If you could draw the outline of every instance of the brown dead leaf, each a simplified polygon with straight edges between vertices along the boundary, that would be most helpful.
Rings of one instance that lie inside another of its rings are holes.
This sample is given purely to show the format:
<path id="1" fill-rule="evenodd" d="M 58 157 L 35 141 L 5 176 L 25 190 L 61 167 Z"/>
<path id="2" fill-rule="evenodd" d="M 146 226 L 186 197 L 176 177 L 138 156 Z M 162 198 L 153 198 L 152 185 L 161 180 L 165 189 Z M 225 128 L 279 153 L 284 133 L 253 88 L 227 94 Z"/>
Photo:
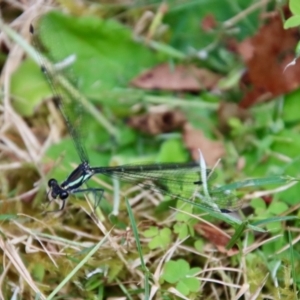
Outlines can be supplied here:
<path id="1" fill-rule="evenodd" d="M 201 27 L 204 32 L 209 32 L 216 28 L 217 26 L 217 22 L 214 15 L 210 13 L 205 16 L 204 17 L 201 22 Z"/>
<path id="2" fill-rule="evenodd" d="M 221 76 L 206 69 L 202 68 L 198 68 L 194 66 L 178 65 L 173 68 L 167 64 L 161 64 L 148 71 L 147 71 L 140 75 L 136 78 L 131 81 L 131 85 L 139 88 L 146 89 L 156 90 L 181 91 L 197 92 L 204 89 L 211 89 L 215 87 Z"/>
<path id="3" fill-rule="evenodd" d="M 220 229 L 215 227 L 216 226 L 211 226 L 208 224 L 199 223 L 194 226 L 195 231 L 199 234 L 204 237 L 217 248 L 219 252 L 226 254 L 228 256 L 232 256 L 238 253 L 239 251 L 237 247 L 234 247 L 228 250 L 227 251 L 226 246 L 230 240 L 230 236 Z"/>
<path id="4" fill-rule="evenodd" d="M 186 121 L 184 114 L 180 111 L 164 111 L 166 112 L 161 112 L 149 113 L 137 116 L 130 117 L 127 122 L 129 126 L 135 129 L 148 134 L 155 135 L 162 133 L 170 132 L 177 129 L 181 128 Z"/>
<path id="5" fill-rule="evenodd" d="M 242 122 L 250 118 L 250 113 L 246 110 L 240 107 L 236 104 L 231 102 L 221 102 L 219 106 L 218 112 L 219 126 L 221 131 L 227 133 L 230 128 L 228 123 L 231 118 L 236 118 L 241 120 Z"/>
<path id="6" fill-rule="evenodd" d="M 286 69 L 285 68 L 294 58 L 294 50 L 299 40 L 299 33 L 297 28 L 288 29 L 288 30 L 283 29 L 282 17 L 277 13 L 269 19 L 267 24 L 263 26 L 257 34 L 251 38 L 245 40 L 240 44 L 238 49 L 248 68 L 246 77 L 250 83 L 248 91 L 240 103 L 240 107 L 246 108 L 258 102 L 265 101 L 279 95 L 292 91 L 300 86 L 300 60 L 297 60 L 296 64 Z M 287 12 L 286 17 L 289 16 Z"/>
<path id="7" fill-rule="evenodd" d="M 183 139 L 186 146 L 189 149 L 194 160 L 199 160 L 199 149 L 200 149 L 208 166 L 213 166 L 225 153 L 223 142 L 213 141 L 206 138 L 201 130 L 192 128 L 191 124 L 185 124 L 183 134 Z"/>

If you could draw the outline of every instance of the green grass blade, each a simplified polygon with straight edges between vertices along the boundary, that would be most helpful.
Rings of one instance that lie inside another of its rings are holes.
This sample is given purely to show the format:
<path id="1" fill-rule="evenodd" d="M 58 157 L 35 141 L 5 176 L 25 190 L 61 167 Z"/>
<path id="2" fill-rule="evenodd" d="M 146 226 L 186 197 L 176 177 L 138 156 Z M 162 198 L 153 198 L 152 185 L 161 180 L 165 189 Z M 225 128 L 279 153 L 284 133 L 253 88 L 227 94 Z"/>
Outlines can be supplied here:
<path id="1" fill-rule="evenodd" d="M 246 187 L 255 187 L 268 185 L 273 184 L 278 184 L 276 185 L 282 184 L 286 184 L 292 181 L 293 181 L 297 180 L 293 178 L 288 176 L 269 176 L 271 177 L 259 178 L 249 179 L 247 180 L 236 182 L 224 185 L 220 187 L 216 188 L 211 191 L 216 192 L 222 192 L 232 190 L 234 190 Z"/>
<path id="2" fill-rule="evenodd" d="M 234 234 L 231 238 L 227 245 L 226 244 L 226 249 L 228 250 L 232 248 L 235 243 L 236 245 L 237 240 L 240 238 L 244 231 L 248 226 L 249 224 L 248 220 L 245 220 L 241 225 L 237 227 Z"/>
<path id="3" fill-rule="evenodd" d="M 95 245 L 91 251 L 85 256 L 83 260 L 80 261 L 80 262 L 69 274 L 53 291 L 46 299 L 47 300 L 53 299 L 53 298 L 63 287 L 75 274 L 79 269 L 83 267 L 86 262 L 95 254 L 104 243 L 109 235 L 110 234 L 110 230 L 99 243 Z"/>
<path id="4" fill-rule="evenodd" d="M 288 234 L 289 246 L 290 252 L 289 250 L 290 255 L 291 271 L 292 276 L 293 280 L 293 286 L 294 294 L 296 295 L 298 294 L 297 290 L 297 286 L 296 285 L 297 279 L 295 267 L 294 247 L 293 244 L 292 239 L 291 232 L 292 231 L 288 230 Z"/>
<path id="5" fill-rule="evenodd" d="M 128 213 L 132 228 L 136 243 L 137 248 L 141 262 L 141 266 L 144 272 L 145 278 L 145 292 L 144 299 L 149 299 L 150 292 L 149 277 L 149 271 L 145 264 L 143 257 L 143 255 L 141 245 L 140 243 L 138 231 L 132 210 L 127 198 L 125 200 Z"/>
<path id="6" fill-rule="evenodd" d="M 265 219 L 258 221 L 253 222 L 252 224 L 255 226 L 259 226 L 264 225 L 269 223 L 278 222 L 282 222 L 294 220 L 299 220 L 299 217 L 295 216 L 281 216 L 277 217 L 274 217 Z"/>

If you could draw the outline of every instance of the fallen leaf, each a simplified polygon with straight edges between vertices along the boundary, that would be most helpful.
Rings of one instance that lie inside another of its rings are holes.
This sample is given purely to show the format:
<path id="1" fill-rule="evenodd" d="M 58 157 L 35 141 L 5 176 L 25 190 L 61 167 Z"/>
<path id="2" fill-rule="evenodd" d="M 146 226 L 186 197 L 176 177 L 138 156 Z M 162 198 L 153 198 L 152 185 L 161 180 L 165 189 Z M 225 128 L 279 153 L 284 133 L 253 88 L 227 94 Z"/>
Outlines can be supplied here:
<path id="1" fill-rule="evenodd" d="M 185 124 L 183 132 L 183 139 L 186 146 L 189 149 L 194 160 L 199 160 L 199 149 L 200 149 L 208 166 L 213 166 L 220 158 L 224 156 L 225 152 L 224 146 L 222 142 L 214 141 L 207 139 L 204 135 L 202 131 L 198 129 L 194 129 L 190 124 Z"/>
<path id="2" fill-rule="evenodd" d="M 273 196 L 271 195 L 266 195 L 261 197 L 267 205 L 271 204 L 273 200 Z"/>
<path id="3" fill-rule="evenodd" d="M 201 22 L 201 27 L 204 32 L 209 32 L 216 28 L 217 26 L 217 22 L 214 15 L 210 13 L 205 16 L 204 17 Z"/>
<path id="4" fill-rule="evenodd" d="M 204 89 L 211 89 L 215 87 L 217 83 L 221 78 L 221 76 L 206 69 L 202 68 L 198 68 L 194 66 L 190 65 L 189 66 L 183 65 L 177 65 L 173 68 L 168 64 L 161 64 L 143 73 L 136 78 L 131 81 L 131 85 L 139 88 L 146 89 L 156 90 L 181 91 L 197 92 Z"/>
<path id="5" fill-rule="evenodd" d="M 268 23 L 263 26 L 255 36 L 245 40 L 239 45 L 238 49 L 246 64 L 248 69 L 246 75 L 248 87 L 245 95 L 239 105 L 244 108 L 250 107 L 254 104 L 268 100 L 282 94 L 292 91 L 300 86 L 300 60 L 297 60 L 296 64 L 286 69 L 284 68 L 295 58 L 295 48 L 300 38 L 298 29 L 294 28 L 286 30 L 283 28 L 282 17 L 278 12 L 268 20 Z M 286 12 L 287 18 L 290 12 Z"/>
<path id="6" fill-rule="evenodd" d="M 240 252 L 236 246 L 230 249 L 226 249 L 226 246 L 230 240 L 230 236 L 220 229 L 215 227 L 208 224 L 199 223 L 194 226 L 195 231 L 199 234 L 204 237 L 217 248 L 219 252 L 226 254 L 228 256 L 232 256 L 238 253 Z"/>
<path id="7" fill-rule="evenodd" d="M 130 117 L 126 124 L 135 129 L 148 134 L 155 135 L 163 133 L 171 132 L 177 129 L 180 129 L 186 121 L 184 114 L 180 111 L 168 111 L 162 112 L 149 113 L 137 116 Z"/>

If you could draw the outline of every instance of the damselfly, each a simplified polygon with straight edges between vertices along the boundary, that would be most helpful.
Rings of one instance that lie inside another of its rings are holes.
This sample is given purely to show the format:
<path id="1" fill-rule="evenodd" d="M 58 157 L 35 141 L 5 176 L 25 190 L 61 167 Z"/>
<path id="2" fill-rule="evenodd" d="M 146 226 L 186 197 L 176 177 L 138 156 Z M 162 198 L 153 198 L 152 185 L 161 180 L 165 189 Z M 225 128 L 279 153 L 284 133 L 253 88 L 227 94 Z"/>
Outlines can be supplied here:
<path id="1" fill-rule="evenodd" d="M 76 90 L 61 74 L 56 68 L 40 55 L 39 56 L 42 70 L 46 77 L 50 85 L 54 95 L 54 102 L 61 113 L 73 141 L 81 162 L 75 170 L 60 184 L 53 178 L 48 181 L 49 190 L 48 194 L 49 200 L 57 199 L 63 201 L 60 210 L 64 209 L 66 201 L 70 194 L 74 194 L 88 192 L 93 192 L 97 197 L 97 206 L 103 196 L 104 188 L 81 188 L 93 175 L 102 174 L 112 177 L 116 177 L 122 181 L 129 182 L 140 185 L 144 188 L 157 192 L 170 195 L 171 197 L 187 201 L 194 195 L 194 199 L 200 206 L 219 211 L 227 212 L 238 207 L 236 198 L 223 192 L 216 193 L 212 193 L 210 197 L 202 196 L 200 191 L 202 183 L 202 178 L 198 162 L 180 163 L 144 164 L 140 165 L 126 165 L 114 167 L 94 167 L 90 166 L 88 156 L 83 144 L 80 129 L 81 124 L 80 113 L 74 112 L 74 108 L 78 102 L 77 98 L 83 97 Z M 211 177 L 211 170 L 204 171 L 208 178 Z M 31 25 L 30 32 L 34 35 L 34 29 Z"/>

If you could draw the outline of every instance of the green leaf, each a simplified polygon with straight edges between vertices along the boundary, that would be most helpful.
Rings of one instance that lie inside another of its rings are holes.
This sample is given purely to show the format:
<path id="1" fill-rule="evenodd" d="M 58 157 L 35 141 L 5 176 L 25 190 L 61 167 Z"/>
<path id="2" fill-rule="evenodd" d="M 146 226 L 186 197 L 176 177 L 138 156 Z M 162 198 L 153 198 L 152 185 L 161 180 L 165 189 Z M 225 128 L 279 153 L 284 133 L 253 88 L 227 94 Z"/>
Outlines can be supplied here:
<path id="1" fill-rule="evenodd" d="M 283 202 L 279 202 L 273 201 L 270 206 L 269 206 L 267 211 L 272 214 L 274 215 L 278 215 L 283 213 L 289 209 L 287 208 L 289 208 L 287 204 Z"/>
<path id="2" fill-rule="evenodd" d="M 51 58 L 56 62 L 60 62 L 71 54 L 76 55 L 76 61 L 72 67 L 72 77 L 76 79 L 77 85 L 81 92 L 88 97 L 101 100 L 101 91 L 113 89 L 116 87 L 126 87 L 131 79 L 139 74 L 144 70 L 151 67 L 159 62 L 157 55 L 146 47 L 133 41 L 131 31 L 114 20 L 103 20 L 92 16 L 84 17 L 78 17 L 67 15 L 57 11 L 52 11 L 43 17 L 39 23 L 38 34 L 42 43 L 47 50 Z M 58 41 L 64 41 L 63 44 Z"/>
<path id="3" fill-rule="evenodd" d="M 193 277 L 186 277 L 188 278 L 183 278 L 180 282 L 182 283 L 188 288 L 189 292 L 198 292 L 200 288 L 200 282 L 197 278 Z"/>
<path id="4" fill-rule="evenodd" d="M 160 230 L 160 235 L 164 240 L 164 238 L 169 239 L 172 232 L 171 231 L 169 228 L 162 228 L 164 229 Z"/>
<path id="5" fill-rule="evenodd" d="M 296 58 L 299 58 L 300 54 L 300 41 L 299 41 L 296 46 L 295 50 Z"/>
<path id="6" fill-rule="evenodd" d="M 265 211 L 267 207 L 265 201 L 263 199 L 259 198 L 256 198 L 251 200 L 251 205 L 255 210 L 257 214 L 258 214 Z"/>
<path id="7" fill-rule="evenodd" d="M 300 90 L 300 89 L 298 89 L 284 96 L 284 104 L 282 113 L 282 117 L 284 121 L 288 122 L 292 122 L 299 121 L 300 119 L 300 115 L 298 110 L 299 106 Z"/>
<path id="8" fill-rule="evenodd" d="M 188 158 L 188 155 L 186 150 L 183 145 L 182 141 L 178 139 L 169 139 L 162 144 L 158 155 L 157 161 L 160 162 L 186 162 Z"/>
<path id="9" fill-rule="evenodd" d="M 36 263 L 34 266 L 33 271 L 32 269 L 33 275 L 34 277 L 37 281 L 42 282 L 45 275 L 45 270 L 46 272 L 44 265 L 41 263 Z"/>
<path id="10" fill-rule="evenodd" d="M 279 222 L 271 222 L 273 223 L 268 223 L 266 226 L 266 227 L 269 232 L 273 232 L 273 233 L 277 232 L 281 232 L 282 230 L 282 224 Z"/>
<path id="11" fill-rule="evenodd" d="M 289 2 L 289 6 L 290 10 L 294 15 L 298 15 L 299 17 L 300 13 L 300 1 L 298 0 L 290 0 Z"/>
<path id="12" fill-rule="evenodd" d="M 18 113 L 24 116 L 32 116 L 36 108 L 41 102 L 45 98 L 50 96 L 51 92 L 48 85 L 43 76 L 40 70 L 33 61 L 29 60 L 25 60 L 16 71 L 13 75 L 11 81 L 11 92 L 15 99 L 13 103 L 14 107 Z"/>
<path id="13" fill-rule="evenodd" d="M 170 229 L 168 228 L 164 228 L 161 230 L 159 230 L 158 234 L 150 241 L 148 245 L 150 249 L 154 249 L 159 248 L 166 249 L 169 244 L 170 244 L 171 240 L 171 235 L 172 233 Z"/>
<path id="14" fill-rule="evenodd" d="M 176 288 L 179 292 L 185 296 L 189 294 L 190 292 L 189 288 L 185 281 L 182 280 L 178 282 L 176 286 Z"/>
<path id="15" fill-rule="evenodd" d="M 188 225 L 184 223 L 176 223 L 174 226 L 174 233 L 177 233 L 178 234 L 178 238 L 182 240 L 182 239 L 186 238 L 189 234 L 188 227 Z"/>
<path id="16" fill-rule="evenodd" d="M 151 226 L 149 229 L 144 231 L 143 234 L 144 236 L 148 238 L 153 237 L 157 235 L 158 235 L 159 231 L 157 227 Z"/>
<path id="17" fill-rule="evenodd" d="M 193 268 L 191 268 L 187 274 L 187 276 L 194 276 L 199 272 L 201 271 L 201 268 L 197 267 Z"/>
<path id="18" fill-rule="evenodd" d="M 176 207 L 181 211 L 178 211 L 176 215 L 176 219 L 177 221 L 181 221 L 183 222 L 187 221 L 192 218 L 191 217 L 189 214 L 192 214 L 193 210 L 193 205 L 189 203 L 181 202 L 183 201 L 178 201 Z"/>
<path id="19" fill-rule="evenodd" d="M 168 282 L 173 284 L 174 283 L 178 282 L 180 279 L 184 278 L 189 271 L 190 267 L 188 263 L 184 260 L 182 259 L 180 259 L 176 261 L 169 260 L 171 261 L 166 262 L 162 276 L 163 279 Z"/>
<path id="20" fill-rule="evenodd" d="M 194 244 L 195 249 L 199 252 L 202 253 L 203 251 L 204 245 L 205 245 L 203 240 L 199 239 L 200 240 L 197 240 Z"/>
<path id="21" fill-rule="evenodd" d="M 300 25 L 300 16 L 298 15 L 294 16 L 293 16 L 286 20 L 284 24 L 284 29 L 288 29 L 294 27 L 296 27 Z"/>

